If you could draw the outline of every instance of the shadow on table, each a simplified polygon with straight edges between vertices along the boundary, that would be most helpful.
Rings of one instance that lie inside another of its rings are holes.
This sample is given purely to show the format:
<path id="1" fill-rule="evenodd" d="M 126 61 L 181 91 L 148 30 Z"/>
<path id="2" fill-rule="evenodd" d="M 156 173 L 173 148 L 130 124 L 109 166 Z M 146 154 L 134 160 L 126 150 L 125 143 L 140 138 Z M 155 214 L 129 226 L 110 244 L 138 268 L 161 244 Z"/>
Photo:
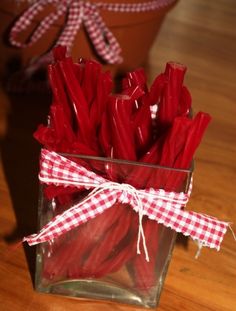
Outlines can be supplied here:
<path id="1" fill-rule="evenodd" d="M 40 123 L 45 123 L 49 109 L 50 95 L 48 91 L 42 89 L 42 92 L 38 92 L 16 93 L 8 93 L 7 95 L 9 102 L 9 111 L 7 121 L 7 128 L 4 136 L 1 140 L 1 155 L 4 172 L 8 186 L 17 222 L 17 226 L 14 232 L 4 238 L 9 243 L 19 241 L 24 236 L 33 233 L 37 230 L 37 215 L 38 193 L 38 162 L 40 149 L 40 145 L 33 139 L 33 133 Z M 28 263 L 32 278 L 34 277 L 35 263 L 35 247 L 29 247 L 24 242 L 24 247 Z"/>

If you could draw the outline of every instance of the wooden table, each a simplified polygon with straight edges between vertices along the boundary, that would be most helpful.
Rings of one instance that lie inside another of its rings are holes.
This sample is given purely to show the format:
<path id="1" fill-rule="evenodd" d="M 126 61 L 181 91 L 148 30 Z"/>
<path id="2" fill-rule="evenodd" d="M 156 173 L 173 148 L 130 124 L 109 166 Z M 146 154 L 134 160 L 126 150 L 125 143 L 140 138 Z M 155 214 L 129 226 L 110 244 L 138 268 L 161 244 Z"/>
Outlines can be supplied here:
<path id="1" fill-rule="evenodd" d="M 151 81 L 157 73 L 164 69 L 164 64 L 171 59 L 188 65 L 186 84 L 192 92 L 194 111 L 202 110 L 210 113 L 213 119 L 202 144 L 195 158 L 194 189 L 188 209 L 213 215 L 220 219 L 236 223 L 236 198 L 235 149 L 236 127 L 235 123 L 236 109 L 236 0 L 217 0 L 213 1 L 197 0 L 182 1 L 172 11 L 164 23 L 161 31 L 151 51 L 149 76 Z M 33 288 L 31 276 L 33 272 L 33 250 L 22 246 L 13 251 L 7 243 L 14 238 L 30 232 L 35 228 L 37 199 L 37 158 L 39 146 L 32 138 L 32 133 L 38 123 L 44 121 L 48 110 L 48 101 L 43 94 L 35 96 L 7 95 L 1 92 L 0 101 L 1 164 L 0 169 L 0 200 L 1 204 L 0 229 L 0 309 L 6 311 L 19 311 L 23 310 L 48 311 L 80 310 L 91 311 L 99 309 L 106 310 L 140 310 L 138 308 L 106 303 L 82 302 L 61 297 L 36 293 Z M 230 231 L 226 235 L 220 252 L 204 248 L 198 260 L 194 259 L 197 247 L 190 239 L 186 245 L 180 244 L 176 246 L 160 301 L 159 310 L 166 311 L 208 311 L 236 311 L 236 244 Z M 236 232 L 235 225 L 231 225 Z"/>

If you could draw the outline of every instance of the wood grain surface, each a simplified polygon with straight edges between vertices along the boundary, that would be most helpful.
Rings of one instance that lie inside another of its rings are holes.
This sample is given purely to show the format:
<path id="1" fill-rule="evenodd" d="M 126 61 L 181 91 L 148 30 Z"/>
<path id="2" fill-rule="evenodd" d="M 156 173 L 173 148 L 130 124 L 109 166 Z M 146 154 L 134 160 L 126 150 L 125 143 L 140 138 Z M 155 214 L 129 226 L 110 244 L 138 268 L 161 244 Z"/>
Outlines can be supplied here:
<path id="1" fill-rule="evenodd" d="M 236 163 L 236 126 L 235 122 L 236 114 L 236 0 L 217 0 L 213 1 L 199 0 L 182 0 L 168 15 L 150 53 L 149 77 L 151 81 L 163 69 L 166 62 L 170 60 L 181 62 L 187 65 L 188 70 L 185 82 L 192 93 L 194 112 L 201 110 L 212 114 L 213 120 L 195 158 L 194 188 L 188 209 L 213 215 L 220 219 L 232 222 L 232 227 L 236 232 Z M 122 305 L 74 300 L 67 298 L 36 293 L 33 288 L 32 277 L 34 271 L 34 249 L 22 245 L 14 250 L 9 246 L 11 241 L 35 229 L 37 216 L 37 160 L 39 147 L 31 136 L 38 123 L 44 121 L 48 110 L 49 100 L 45 94 L 30 95 L 6 94 L 1 90 L 0 97 L 0 126 L 1 148 L 0 185 L 0 310 L 9 311 L 49 311 L 82 310 L 86 311 L 103 310 L 135 311 L 141 309 Z M 194 259 L 197 247 L 191 240 L 181 241 L 176 245 L 162 294 L 158 310 L 165 311 L 236 311 L 236 244 L 230 231 L 225 236 L 220 252 L 204 248 L 198 260 Z"/>

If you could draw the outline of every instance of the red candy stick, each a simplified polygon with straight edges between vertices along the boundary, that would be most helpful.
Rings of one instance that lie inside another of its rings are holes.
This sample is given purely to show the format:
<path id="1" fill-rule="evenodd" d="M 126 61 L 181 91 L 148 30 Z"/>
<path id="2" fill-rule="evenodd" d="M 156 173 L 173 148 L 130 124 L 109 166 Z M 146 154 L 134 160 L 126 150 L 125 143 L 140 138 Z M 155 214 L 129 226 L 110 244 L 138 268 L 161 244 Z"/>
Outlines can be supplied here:
<path id="1" fill-rule="evenodd" d="M 97 83 L 95 89 L 94 87 L 94 92 L 95 92 L 92 105 L 90 108 L 90 121 L 94 128 L 94 130 L 97 130 L 102 124 L 102 117 L 104 112 L 106 111 L 107 107 L 108 98 L 111 93 L 113 87 L 113 83 L 111 78 L 111 74 L 109 72 L 105 72 L 105 73 L 100 72 L 100 74 L 98 77 Z"/>
<path id="2" fill-rule="evenodd" d="M 60 68 L 63 76 L 67 91 L 70 97 L 77 123 L 78 129 L 78 136 L 81 141 L 84 142 L 90 146 L 94 146 L 92 137 L 91 135 L 92 131 L 91 125 L 89 119 L 89 109 L 88 104 L 85 99 L 80 86 L 77 80 L 73 70 L 73 63 L 71 58 L 68 58 L 60 61 Z"/>
<path id="3" fill-rule="evenodd" d="M 67 118 L 70 123 L 71 126 L 72 124 L 72 114 L 65 91 L 63 83 L 60 77 L 60 69 L 58 65 L 59 64 L 48 65 L 48 76 L 50 84 L 53 94 L 54 101 L 58 103 L 63 106 L 64 114 L 66 114 Z"/>
<path id="4" fill-rule="evenodd" d="M 124 95 L 122 96 L 111 97 L 109 104 L 109 108 L 111 121 L 112 136 L 114 149 L 114 157 L 117 158 L 131 160 L 136 161 L 136 155 L 134 147 L 135 146 L 134 141 L 134 137 L 132 129 L 130 125 L 130 120 L 126 114 L 126 109 L 125 105 L 128 103 L 125 101 L 130 99 Z"/>
<path id="5" fill-rule="evenodd" d="M 186 67 L 184 65 L 171 62 L 166 64 L 165 74 L 167 81 L 165 84 L 162 97 L 158 109 L 158 120 L 159 128 L 161 128 L 161 133 L 167 127 L 173 123 L 175 117 L 178 115 L 178 110 L 181 97 L 181 94 L 184 77 L 186 71 Z"/>

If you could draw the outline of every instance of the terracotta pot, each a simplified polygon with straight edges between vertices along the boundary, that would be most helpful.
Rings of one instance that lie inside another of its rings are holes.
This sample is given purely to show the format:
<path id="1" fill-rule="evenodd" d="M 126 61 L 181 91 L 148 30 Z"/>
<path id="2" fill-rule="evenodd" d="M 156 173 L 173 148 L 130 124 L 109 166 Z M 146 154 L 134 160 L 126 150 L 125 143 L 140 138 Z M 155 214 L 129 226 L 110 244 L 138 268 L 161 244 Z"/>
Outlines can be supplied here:
<path id="1" fill-rule="evenodd" d="M 106 24 L 112 32 L 120 44 L 122 51 L 123 63 L 119 65 L 104 65 L 115 74 L 120 74 L 138 67 L 144 65 L 148 57 L 148 53 L 164 19 L 165 15 L 176 2 L 175 0 L 173 3 L 162 8 L 154 11 L 139 13 L 132 13 L 110 12 L 102 9 L 100 13 Z M 30 47 L 19 49 L 12 47 L 7 41 L 9 30 L 14 21 L 27 7 L 27 1 L 0 0 L 0 34 L 3 39 L 0 46 L 0 68 L 1 72 L 5 69 L 4 66 L 16 58 L 20 59 L 21 65 L 26 65 L 32 58 L 40 55 L 47 51 L 53 44 L 65 22 L 63 17 L 52 26 L 46 34 Z M 73 48 L 71 54 L 75 61 L 78 57 L 90 58 L 94 58 L 100 61 L 90 42 L 83 27 L 78 33 L 74 42 Z M 26 39 L 37 24 L 36 20 L 32 27 L 18 37 L 22 40 Z M 48 6 L 44 12 L 44 16 L 42 14 L 37 17 L 38 21 L 42 19 L 52 9 Z M 147 2 L 147 0 L 124 0 L 121 2 L 134 3 Z M 117 3 L 120 1 L 114 0 L 104 0 L 103 2 Z M 90 2 L 101 2 L 101 0 L 94 0 Z"/>

